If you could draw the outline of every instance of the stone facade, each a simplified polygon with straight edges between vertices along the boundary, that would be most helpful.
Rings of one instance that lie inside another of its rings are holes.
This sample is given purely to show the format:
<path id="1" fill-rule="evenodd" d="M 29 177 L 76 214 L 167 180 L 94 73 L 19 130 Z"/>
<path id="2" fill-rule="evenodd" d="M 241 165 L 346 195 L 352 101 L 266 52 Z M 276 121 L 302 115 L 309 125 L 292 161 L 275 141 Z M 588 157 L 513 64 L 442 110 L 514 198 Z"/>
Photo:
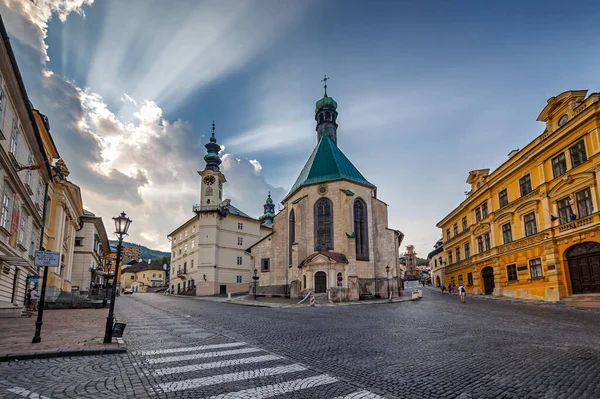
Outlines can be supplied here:
<path id="1" fill-rule="evenodd" d="M 406 267 L 404 277 L 405 280 L 415 280 L 420 278 L 421 274 L 417 267 L 417 254 L 414 250 L 414 245 L 407 245 L 407 251 L 404 255 Z"/>
<path id="2" fill-rule="evenodd" d="M 319 142 L 292 190 L 282 203 L 285 207 L 273 218 L 273 231 L 251 248 L 253 266 L 259 274 L 258 293 L 262 295 L 283 295 L 299 298 L 310 291 L 318 293 L 327 292 L 331 299 L 341 294 L 346 301 L 375 296 L 386 297 L 389 290 L 397 296 L 398 290 L 399 260 L 398 248 L 404 235 L 388 227 L 387 205 L 376 197 L 376 187 L 366 181 L 341 152 L 332 140 L 337 138 L 337 131 L 318 129 Z M 316 217 L 321 211 L 317 207 L 325 197 L 330 205 L 327 211 L 331 238 L 324 247 L 321 243 L 324 224 L 316 226 Z M 317 105 L 316 118 L 319 125 L 329 122 L 331 126 L 338 128 L 331 116 L 319 118 L 323 111 L 335 110 L 338 104 L 326 95 Z M 359 209 L 364 210 L 361 224 L 356 224 L 357 200 L 362 204 Z M 329 170 L 327 177 L 317 175 L 322 170 Z M 356 244 L 359 238 L 364 245 Z M 363 226 L 356 232 L 355 226 Z M 356 253 L 360 246 L 362 254 Z M 325 145 L 326 151 L 321 152 Z"/>
<path id="3" fill-rule="evenodd" d="M 104 256 L 109 250 L 109 244 L 102 218 L 88 211 L 84 211 L 84 215 L 80 219 L 82 223 L 82 227 L 75 233 L 75 245 L 73 258 L 72 281 L 72 292 L 82 295 L 89 295 L 92 281 L 96 285 L 100 285 L 105 283 Z"/>

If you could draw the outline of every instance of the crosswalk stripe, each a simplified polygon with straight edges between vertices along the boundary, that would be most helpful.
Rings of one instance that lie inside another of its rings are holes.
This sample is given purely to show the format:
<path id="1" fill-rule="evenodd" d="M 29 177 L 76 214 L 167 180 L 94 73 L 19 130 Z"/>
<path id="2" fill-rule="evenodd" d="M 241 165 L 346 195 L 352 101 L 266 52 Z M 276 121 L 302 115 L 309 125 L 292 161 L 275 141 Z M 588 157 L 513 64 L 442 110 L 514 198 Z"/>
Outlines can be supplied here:
<path id="1" fill-rule="evenodd" d="M 371 392 L 365 390 L 361 390 L 361 391 L 354 392 L 344 396 L 340 396 L 332 399 L 384 399 L 384 398 Z"/>
<path id="2" fill-rule="evenodd" d="M 247 358 L 235 359 L 212 362 L 166 368 L 155 370 L 153 373 L 154 376 L 160 376 L 173 374 L 186 372 L 203 370 L 226 367 L 245 364 L 249 364 L 270 361 L 281 359 L 281 356 L 271 355 L 266 355 L 262 356 L 252 357 Z"/>
<path id="3" fill-rule="evenodd" d="M 299 379 L 253 388 L 228 393 L 210 397 L 210 399 L 232 399 L 236 398 L 249 397 L 253 399 L 258 399 L 267 398 L 280 395 L 291 392 L 323 385 L 334 383 L 338 381 L 336 378 L 326 375 L 319 375 L 317 376 Z"/>
<path id="4" fill-rule="evenodd" d="M 214 349 L 234 347 L 248 345 L 243 342 L 235 342 L 233 343 L 216 344 L 188 347 L 184 347 L 167 349 L 143 351 L 139 352 L 142 355 L 148 356 L 149 355 L 165 354 L 181 352 L 192 351 L 197 351 L 209 349 Z"/>
<path id="5" fill-rule="evenodd" d="M 250 370 L 240 372 L 224 374 L 206 377 L 190 379 L 176 382 L 162 383 L 157 386 L 165 392 L 171 392 L 195 388 L 217 384 L 251 379 L 307 370 L 306 368 L 298 364 Z"/>
<path id="6" fill-rule="evenodd" d="M 24 388 L 20 387 L 13 387 L 15 388 L 7 389 L 8 391 L 27 398 L 36 399 L 50 399 L 50 398 L 38 394 L 34 392 L 32 392 Z"/>
<path id="7" fill-rule="evenodd" d="M 238 354 L 250 353 L 262 351 L 262 349 L 254 348 L 244 348 L 240 349 L 230 350 L 225 351 L 209 352 L 185 355 L 173 356 L 160 358 L 156 358 L 146 359 L 147 362 L 151 364 L 172 362 L 177 361 L 182 361 L 199 359 Z"/>

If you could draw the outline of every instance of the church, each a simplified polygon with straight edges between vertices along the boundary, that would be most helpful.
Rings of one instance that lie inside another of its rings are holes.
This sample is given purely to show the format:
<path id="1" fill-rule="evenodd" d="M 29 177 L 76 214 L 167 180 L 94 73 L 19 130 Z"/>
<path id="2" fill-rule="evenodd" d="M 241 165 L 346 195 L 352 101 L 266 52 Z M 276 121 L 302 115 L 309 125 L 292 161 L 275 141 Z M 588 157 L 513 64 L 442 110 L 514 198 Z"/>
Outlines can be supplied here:
<path id="1" fill-rule="evenodd" d="M 316 104 L 315 115 L 317 138 L 317 144 L 291 189 L 282 202 L 283 209 L 272 218 L 272 229 L 263 237 L 247 249 L 251 253 L 252 266 L 258 278 L 257 291 L 258 295 L 303 297 L 309 292 L 325 295 L 331 300 L 343 300 L 354 301 L 362 299 L 397 296 L 399 276 L 399 248 L 404 236 L 401 232 L 388 227 L 387 204 L 377 198 L 377 187 L 366 179 L 343 153 L 337 144 L 338 114 L 336 101 L 327 95 L 327 86 L 325 83 L 325 94 Z"/>

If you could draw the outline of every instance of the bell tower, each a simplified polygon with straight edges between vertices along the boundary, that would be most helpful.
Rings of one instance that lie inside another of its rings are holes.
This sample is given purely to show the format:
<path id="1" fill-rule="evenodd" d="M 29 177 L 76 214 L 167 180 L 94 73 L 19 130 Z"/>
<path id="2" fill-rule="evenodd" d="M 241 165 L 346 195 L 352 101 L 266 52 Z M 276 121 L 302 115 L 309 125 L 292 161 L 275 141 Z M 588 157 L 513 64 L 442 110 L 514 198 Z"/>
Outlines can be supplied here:
<path id="1" fill-rule="evenodd" d="M 315 119 L 317 123 L 316 130 L 318 134 L 317 137 L 317 143 L 321 140 L 322 136 L 327 135 L 337 146 L 337 130 L 338 124 L 336 123 L 338 114 L 336 110 L 337 108 L 337 103 L 333 98 L 328 96 L 327 91 L 327 81 L 331 78 L 325 76 L 322 82 L 324 82 L 324 97 L 317 101 L 315 111 Z"/>
<path id="2" fill-rule="evenodd" d="M 219 156 L 221 148 L 215 137 L 215 124 L 213 120 L 212 127 L 212 133 L 209 141 L 205 146 L 207 153 L 204 157 L 206 164 L 205 169 L 197 172 L 202 178 L 200 200 L 200 206 L 202 207 L 221 204 L 223 196 L 223 185 L 226 181 L 225 177 L 220 171 L 219 166 L 222 162 Z"/>

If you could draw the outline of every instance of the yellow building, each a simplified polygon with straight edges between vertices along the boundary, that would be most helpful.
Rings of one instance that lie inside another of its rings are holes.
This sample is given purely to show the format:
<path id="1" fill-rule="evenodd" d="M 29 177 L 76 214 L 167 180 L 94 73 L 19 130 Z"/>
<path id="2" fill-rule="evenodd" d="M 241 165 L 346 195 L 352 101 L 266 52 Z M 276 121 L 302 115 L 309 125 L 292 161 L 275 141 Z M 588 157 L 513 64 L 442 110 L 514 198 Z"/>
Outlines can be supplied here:
<path id="1" fill-rule="evenodd" d="M 142 261 L 125 267 L 120 273 L 121 289 L 131 288 L 135 292 L 146 292 L 148 287 L 160 287 L 165 286 L 166 272 L 163 268 L 163 265 L 158 263 Z"/>
<path id="2" fill-rule="evenodd" d="M 552 301 L 557 301 L 574 294 L 600 293 L 600 218 L 599 207 L 600 157 L 600 94 L 594 93 L 586 97 L 587 90 L 565 92 L 550 99 L 536 120 L 546 123 L 545 131 L 520 151 L 511 151 L 508 160 L 490 174 L 488 169 L 471 171 L 467 181 L 472 186 L 467 199 L 436 225 L 442 229 L 445 258 L 444 272 L 445 284 L 464 284 L 470 293 Z"/>
<path id="3" fill-rule="evenodd" d="M 66 180 L 56 178 L 48 185 L 48 193 L 43 246 L 46 250 L 60 252 L 61 266 L 49 269 L 46 297 L 49 302 L 56 300 L 61 292 L 72 293 L 72 276 L 75 241 L 75 233 L 80 227 L 80 219 L 83 215 L 83 206 L 80 188 L 76 185 Z M 33 112 L 46 154 L 49 160 L 61 158 L 51 136 L 48 120 L 45 115 L 34 109 Z M 57 164 L 61 168 L 61 172 L 66 177 L 69 173 L 63 161 L 59 160 Z"/>

